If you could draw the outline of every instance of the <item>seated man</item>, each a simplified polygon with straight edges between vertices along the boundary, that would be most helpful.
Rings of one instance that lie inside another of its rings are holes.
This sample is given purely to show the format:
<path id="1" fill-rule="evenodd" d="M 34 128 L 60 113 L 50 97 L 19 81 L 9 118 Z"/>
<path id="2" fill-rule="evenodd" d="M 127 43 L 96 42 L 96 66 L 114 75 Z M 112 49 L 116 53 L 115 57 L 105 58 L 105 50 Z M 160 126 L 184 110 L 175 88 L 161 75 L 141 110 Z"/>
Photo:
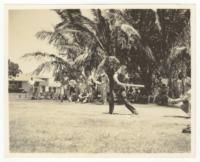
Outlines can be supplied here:
<path id="1" fill-rule="evenodd" d="M 76 101 L 81 102 L 85 103 L 89 101 L 90 94 L 85 90 L 85 91 L 79 94 L 78 96 L 78 100 Z"/>
<path id="2" fill-rule="evenodd" d="M 168 95 L 169 89 L 167 85 L 166 84 L 162 84 L 162 86 L 160 88 L 158 96 L 156 98 L 156 103 L 160 105 L 167 105 L 168 103 Z"/>

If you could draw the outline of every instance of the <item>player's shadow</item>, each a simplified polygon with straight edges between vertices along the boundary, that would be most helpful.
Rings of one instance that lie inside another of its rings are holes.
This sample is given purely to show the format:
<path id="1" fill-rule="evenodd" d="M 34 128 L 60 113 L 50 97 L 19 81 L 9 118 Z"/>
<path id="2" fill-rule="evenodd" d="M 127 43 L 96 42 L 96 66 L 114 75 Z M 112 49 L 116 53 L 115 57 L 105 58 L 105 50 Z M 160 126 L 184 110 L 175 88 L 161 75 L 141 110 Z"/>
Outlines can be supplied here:
<path id="1" fill-rule="evenodd" d="M 114 113 L 111 114 L 107 112 L 103 112 L 103 114 L 110 115 L 129 115 L 130 116 L 132 114 L 126 114 Z"/>
<path id="2" fill-rule="evenodd" d="M 176 115 L 172 116 L 162 116 L 165 117 L 178 118 L 190 119 L 190 117 L 185 116 L 181 116 Z"/>

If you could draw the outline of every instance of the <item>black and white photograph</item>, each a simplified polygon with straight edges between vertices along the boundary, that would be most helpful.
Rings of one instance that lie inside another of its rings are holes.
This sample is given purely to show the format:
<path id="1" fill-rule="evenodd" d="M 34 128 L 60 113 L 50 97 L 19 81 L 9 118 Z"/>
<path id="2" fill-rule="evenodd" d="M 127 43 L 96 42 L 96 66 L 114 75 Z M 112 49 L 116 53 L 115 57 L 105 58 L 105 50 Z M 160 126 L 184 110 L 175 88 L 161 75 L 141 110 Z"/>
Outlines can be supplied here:
<path id="1" fill-rule="evenodd" d="M 195 110 L 193 86 L 194 80 L 193 67 L 194 51 L 193 47 L 194 41 L 193 36 L 194 18 L 193 5 L 177 5 L 147 5 L 143 6 L 125 5 L 101 5 L 47 6 L 33 7 L 27 6 L 7 7 L 7 33 L 8 31 L 7 60 L 8 130 L 8 154 L 40 153 L 63 154 L 104 154 L 108 155 L 123 154 L 128 155 L 141 154 L 165 154 L 169 155 L 178 154 L 184 157 L 193 155 L 195 142 L 193 138 L 195 130 L 194 115 Z"/>

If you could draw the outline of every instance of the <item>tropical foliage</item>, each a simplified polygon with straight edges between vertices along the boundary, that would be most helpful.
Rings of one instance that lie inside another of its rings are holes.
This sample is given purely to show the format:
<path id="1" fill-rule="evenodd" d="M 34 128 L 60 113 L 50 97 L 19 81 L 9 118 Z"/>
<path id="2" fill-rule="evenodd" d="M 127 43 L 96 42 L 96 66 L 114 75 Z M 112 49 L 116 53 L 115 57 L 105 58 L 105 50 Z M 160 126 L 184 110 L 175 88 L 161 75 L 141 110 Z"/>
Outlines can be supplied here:
<path id="1" fill-rule="evenodd" d="M 8 73 L 9 77 L 15 77 L 20 73 L 22 72 L 20 69 L 18 64 L 13 62 L 9 59 L 8 62 Z"/>
<path id="2" fill-rule="evenodd" d="M 88 10 L 91 16 L 89 17 L 83 16 L 82 11 L 78 9 L 56 9 L 55 12 L 61 17 L 61 22 L 55 25 L 54 31 L 41 31 L 36 34 L 36 37 L 43 40 L 44 39 L 48 40 L 49 44 L 53 45 L 59 50 L 58 54 L 46 54 L 39 52 L 24 55 L 24 57 L 28 57 L 32 56 L 40 59 L 45 57 L 50 59 L 37 68 L 35 72 L 40 73 L 42 69 L 54 66 L 54 74 L 60 80 L 64 74 L 69 75 L 74 71 L 88 75 L 95 70 L 96 72 L 105 71 L 109 77 L 110 83 L 110 108 L 114 108 L 113 97 L 113 85 L 114 83 L 113 76 L 118 67 L 123 64 L 128 66 L 129 73 L 133 75 L 137 75 L 138 82 L 145 85 L 147 94 L 151 92 L 152 78 L 152 74 L 158 74 L 164 77 L 173 77 L 172 68 L 179 70 L 183 68 L 183 64 L 186 65 L 186 69 L 189 69 L 190 63 L 190 35 L 190 11 L 185 9 L 159 9 L 155 10 L 151 9 L 126 9 L 122 10 L 108 9 L 103 10 L 97 9 Z M 180 61 L 181 68 L 176 63 Z M 185 56 L 181 55 L 186 52 Z M 185 50 L 179 50 L 180 48 Z"/>

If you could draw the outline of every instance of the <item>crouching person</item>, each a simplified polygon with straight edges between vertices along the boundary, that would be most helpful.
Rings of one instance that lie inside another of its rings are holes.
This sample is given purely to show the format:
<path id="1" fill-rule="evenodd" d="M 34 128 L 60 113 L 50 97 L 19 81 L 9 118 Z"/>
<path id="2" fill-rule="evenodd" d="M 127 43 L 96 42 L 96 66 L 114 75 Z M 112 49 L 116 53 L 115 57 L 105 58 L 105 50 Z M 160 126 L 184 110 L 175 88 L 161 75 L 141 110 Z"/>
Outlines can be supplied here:
<path id="1" fill-rule="evenodd" d="M 90 95 L 91 94 L 86 91 L 88 90 L 84 90 L 84 92 L 80 93 L 78 96 L 78 100 L 76 101 L 85 103 L 89 102 Z"/>
<path id="2" fill-rule="evenodd" d="M 176 105 L 178 106 L 187 114 L 188 118 L 191 118 L 191 90 L 192 89 L 190 89 L 187 92 L 179 98 L 175 99 L 170 98 L 168 99 L 168 103 L 172 105 L 174 104 L 178 104 Z M 187 127 L 182 130 L 183 133 L 191 133 L 191 127 L 190 123 Z M 191 83 L 189 82 L 188 81 L 187 85 L 190 86 L 190 88 L 191 88 L 191 87 Z"/>

